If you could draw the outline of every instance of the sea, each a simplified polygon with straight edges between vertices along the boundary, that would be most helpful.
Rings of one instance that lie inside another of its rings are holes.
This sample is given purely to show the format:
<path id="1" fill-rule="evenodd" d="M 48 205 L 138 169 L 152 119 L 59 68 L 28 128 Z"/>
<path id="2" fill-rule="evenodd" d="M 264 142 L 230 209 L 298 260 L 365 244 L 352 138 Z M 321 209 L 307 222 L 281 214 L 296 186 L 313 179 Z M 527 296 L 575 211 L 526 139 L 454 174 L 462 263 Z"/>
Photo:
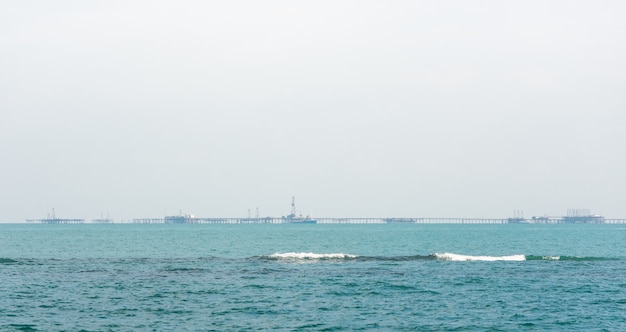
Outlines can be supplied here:
<path id="1" fill-rule="evenodd" d="M 85 224 L 63 225 L 31 224 L 0 224 L 0 331 L 626 331 L 626 225 L 507 224 L 491 225 L 437 224 L 383 224 L 373 225 L 301 224 L 228 225 L 198 224 Z"/>

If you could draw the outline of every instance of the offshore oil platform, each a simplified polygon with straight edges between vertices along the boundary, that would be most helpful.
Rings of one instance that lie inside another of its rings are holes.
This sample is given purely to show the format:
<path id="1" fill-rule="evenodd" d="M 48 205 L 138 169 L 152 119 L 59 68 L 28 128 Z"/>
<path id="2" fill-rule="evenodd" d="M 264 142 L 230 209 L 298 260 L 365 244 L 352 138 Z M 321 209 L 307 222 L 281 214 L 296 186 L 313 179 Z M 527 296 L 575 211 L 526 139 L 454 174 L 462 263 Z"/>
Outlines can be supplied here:
<path id="1" fill-rule="evenodd" d="M 29 219 L 25 220 L 28 222 L 32 222 L 46 224 L 78 224 L 83 223 L 86 221 L 83 219 L 78 219 L 58 218 L 56 215 L 55 209 L 53 208 L 51 213 L 48 213 L 46 218 L 40 219 Z"/>
<path id="2" fill-rule="evenodd" d="M 279 219 L 270 217 L 259 217 L 258 207 L 257 209 L 256 217 L 251 216 L 250 210 L 248 210 L 248 218 L 235 218 L 234 220 L 231 218 L 197 218 L 193 215 L 189 214 L 182 214 L 182 210 L 178 215 L 165 216 L 162 223 L 171 224 L 198 223 L 233 223 L 250 224 L 273 223 L 307 224 L 316 224 L 318 221 L 308 216 L 298 215 L 296 211 L 295 197 L 292 197 L 291 208 L 291 212 L 288 216 L 283 216 Z M 137 220 L 141 223 L 144 220 Z"/>
<path id="3" fill-rule="evenodd" d="M 522 223 L 545 224 L 594 224 L 615 223 L 611 221 L 620 220 L 618 219 L 606 220 L 604 216 L 597 214 L 592 214 L 590 209 L 567 209 L 567 212 L 565 216 L 534 216 L 529 219 L 524 219 L 522 211 L 515 211 L 515 216 L 512 218 L 508 218 L 509 223 Z"/>
<path id="4" fill-rule="evenodd" d="M 281 218 L 287 223 L 298 224 L 316 224 L 317 220 L 313 219 L 309 216 L 303 216 L 302 214 L 298 215 L 296 214 L 295 197 L 296 196 L 292 197 L 291 209 L 291 213 L 288 215 Z"/>

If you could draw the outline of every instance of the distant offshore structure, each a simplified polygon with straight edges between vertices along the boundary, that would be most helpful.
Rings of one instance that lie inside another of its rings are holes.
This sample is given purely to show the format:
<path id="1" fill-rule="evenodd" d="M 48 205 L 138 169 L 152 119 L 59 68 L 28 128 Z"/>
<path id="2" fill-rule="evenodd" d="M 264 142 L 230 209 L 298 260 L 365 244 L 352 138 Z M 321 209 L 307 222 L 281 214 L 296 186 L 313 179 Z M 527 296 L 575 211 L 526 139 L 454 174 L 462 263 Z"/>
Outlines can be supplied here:
<path id="1" fill-rule="evenodd" d="M 55 209 L 53 207 L 52 212 L 53 213 L 48 213 L 47 217 L 43 219 L 29 220 L 25 220 L 28 222 L 36 222 L 44 224 L 77 224 L 84 223 L 85 219 L 76 219 L 58 218 L 56 215 Z"/>
<path id="2" fill-rule="evenodd" d="M 568 209 L 565 216 L 534 216 L 530 218 L 524 218 L 523 211 L 519 210 L 514 211 L 513 217 L 505 218 L 400 218 L 393 217 L 387 218 L 369 218 L 365 217 L 355 218 L 314 218 L 296 213 L 295 197 L 292 196 L 291 213 L 281 217 L 259 217 L 258 208 L 256 217 L 252 217 L 249 210 L 247 218 L 205 218 L 197 217 L 191 214 L 183 214 L 182 210 L 178 215 L 167 215 L 162 218 L 140 218 L 117 222 L 107 216 L 92 220 L 88 223 L 97 224 L 116 223 L 151 224 L 626 224 L 626 219 L 606 219 L 603 215 L 594 214 L 588 209 Z M 77 219 L 57 218 L 54 208 L 44 219 L 25 220 L 30 223 L 53 224 L 80 224 L 87 223 L 84 219 Z"/>
<path id="3" fill-rule="evenodd" d="M 301 215 L 297 215 L 296 211 L 295 200 L 295 196 L 292 196 L 291 211 L 291 213 L 285 217 L 282 217 L 285 222 L 295 224 L 316 224 L 317 220 L 313 219 L 309 216 L 304 217 L 300 214 Z"/>
<path id="4" fill-rule="evenodd" d="M 110 218 L 108 214 L 106 218 L 104 218 L 102 214 L 101 212 L 101 217 L 97 219 L 92 219 L 92 223 L 101 223 L 99 224 L 106 223 L 114 223 L 114 220 Z"/>
<path id="5" fill-rule="evenodd" d="M 251 217 L 249 212 L 248 218 L 197 218 L 193 215 L 189 214 L 183 214 L 179 211 L 179 215 L 165 216 L 162 223 L 169 224 L 200 223 L 230 223 L 251 224 L 274 223 L 306 224 L 316 224 L 317 220 L 313 219 L 309 216 L 296 215 L 295 197 L 292 197 L 291 208 L 291 212 L 289 215 L 281 217 L 277 222 L 277 218 L 267 217 L 259 217 L 257 208 L 257 217 Z M 152 222 L 147 222 L 143 219 L 134 219 L 141 223 L 154 223 Z M 157 220 L 156 223 L 160 223 Z"/>
<path id="6" fill-rule="evenodd" d="M 512 218 L 508 218 L 509 223 L 522 223 L 545 224 L 593 224 L 616 223 L 611 220 L 606 220 L 603 215 L 594 214 L 593 215 L 589 209 L 568 209 L 566 216 L 558 216 L 554 217 L 546 216 L 534 216 L 530 219 L 524 219 L 522 211 L 515 211 L 515 216 Z"/>

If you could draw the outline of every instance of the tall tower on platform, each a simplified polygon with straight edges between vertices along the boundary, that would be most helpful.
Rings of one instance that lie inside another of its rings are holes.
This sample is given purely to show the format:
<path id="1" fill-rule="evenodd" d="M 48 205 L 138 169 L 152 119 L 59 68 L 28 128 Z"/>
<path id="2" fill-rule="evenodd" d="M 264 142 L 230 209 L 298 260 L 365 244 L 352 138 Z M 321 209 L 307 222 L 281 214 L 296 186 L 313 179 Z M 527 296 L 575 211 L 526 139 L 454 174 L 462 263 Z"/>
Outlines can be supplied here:
<path id="1" fill-rule="evenodd" d="M 291 211 L 290 217 L 291 215 L 291 217 L 295 217 L 296 215 L 295 198 L 295 196 L 292 196 Z"/>

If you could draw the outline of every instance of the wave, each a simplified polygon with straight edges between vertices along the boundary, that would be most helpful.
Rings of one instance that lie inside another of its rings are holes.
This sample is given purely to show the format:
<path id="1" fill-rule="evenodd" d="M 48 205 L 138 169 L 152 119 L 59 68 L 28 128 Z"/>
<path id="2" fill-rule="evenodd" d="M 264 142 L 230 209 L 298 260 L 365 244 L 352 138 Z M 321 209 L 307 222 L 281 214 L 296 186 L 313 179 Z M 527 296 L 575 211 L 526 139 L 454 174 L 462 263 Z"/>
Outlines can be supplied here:
<path id="1" fill-rule="evenodd" d="M 526 261 L 526 256 L 521 254 L 505 256 L 480 256 L 464 255 L 449 253 L 437 253 L 433 255 L 439 260 L 454 261 Z"/>
<path id="2" fill-rule="evenodd" d="M 552 255 L 526 255 L 522 254 L 495 256 L 483 255 L 468 255 L 452 253 L 436 253 L 428 255 L 396 256 L 361 256 L 343 253 L 332 253 L 328 254 L 305 252 L 288 252 L 286 253 L 276 253 L 265 256 L 260 256 L 261 259 L 271 260 L 294 261 L 386 261 L 390 262 L 409 261 L 442 261 L 465 262 L 487 262 L 508 261 L 512 262 L 531 261 L 590 261 L 617 260 L 617 258 L 569 256 L 562 255 L 558 256 Z"/>
<path id="3" fill-rule="evenodd" d="M 612 261 L 624 261 L 626 257 L 605 257 L 562 255 L 526 255 L 522 254 L 494 256 L 488 255 L 471 255 L 452 253 L 437 253 L 425 255 L 377 256 L 364 256 L 346 253 L 285 252 L 275 254 L 247 257 L 243 259 L 273 261 L 296 262 L 383 262 L 394 263 L 414 261 L 438 261 L 461 262 L 496 262 L 549 261 L 560 262 L 564 261 L 577 262 Z M 109 258 L 103 259 L 118 263 L 131 263 L 135 264 L 168 263 L 174 265 L 168 266 L 164 270 L 183 272 L 197 271 L 196 267 L 190 268 L 177 266 L 180 262 L 183 266 L 186 262 L 193 261 L 205 262 L 217 261 L 224 262 L 233 260 L 237 261 L 242 258 L 232 258 L 208 256 L 206 257 L 180 258 Z M 77 261 L 82 260 L 73 258 L 66 259 L 52 258 L 16 258 L 0 257 L 0 266 L 15 265 L 34 265 L 63 264 L 66 260 Z M 99 259 L 90 258 L 83 260 L 87 263 L 97 262 Z"/>
<path id="4" fill-rule="evenodd" d="M 533 260 L 537 260 L 560 261 L 610 261 L 619 260 L 618 258 L 600 257 L 578 256 L 547 256 L 529 255 L 525 258 L 530 261 Z"/>
<path id="5" fill-rule="evenodd" d="M 354 259 L 358 256 L 348 254 L 340 253 L 322 254 L 302 252 L 289 252 L 285 253 L 275 253 L 271 255 L 264 257 L 268 259 L 283 260 L 343 260 Z"/>
<path id="6" fill-rule="evenodd" d="M 527 259 L 524 255 L 498 256 L 478 256 L 464 255 L 449 253 L 437 253 L 429 255 L 397 256 L 359 256 L 351 254 L 339 253 L 333 253 L 327 254 L 307 252 L 289 252 L 285 253 L 276 253 L 261 257 L 266 259 L 273 260 L 302 261 L 333 260 L 348 260 L 371 261 L 406 261 L 429 260 L 458 261 L 523 261 Z"/>
<path id="7" fill-rule="evenodd" d="M 18 263 L 17 261 L 12 259 L 6 258 L 0 258 L 0 264 L 14 264 Z"/>

